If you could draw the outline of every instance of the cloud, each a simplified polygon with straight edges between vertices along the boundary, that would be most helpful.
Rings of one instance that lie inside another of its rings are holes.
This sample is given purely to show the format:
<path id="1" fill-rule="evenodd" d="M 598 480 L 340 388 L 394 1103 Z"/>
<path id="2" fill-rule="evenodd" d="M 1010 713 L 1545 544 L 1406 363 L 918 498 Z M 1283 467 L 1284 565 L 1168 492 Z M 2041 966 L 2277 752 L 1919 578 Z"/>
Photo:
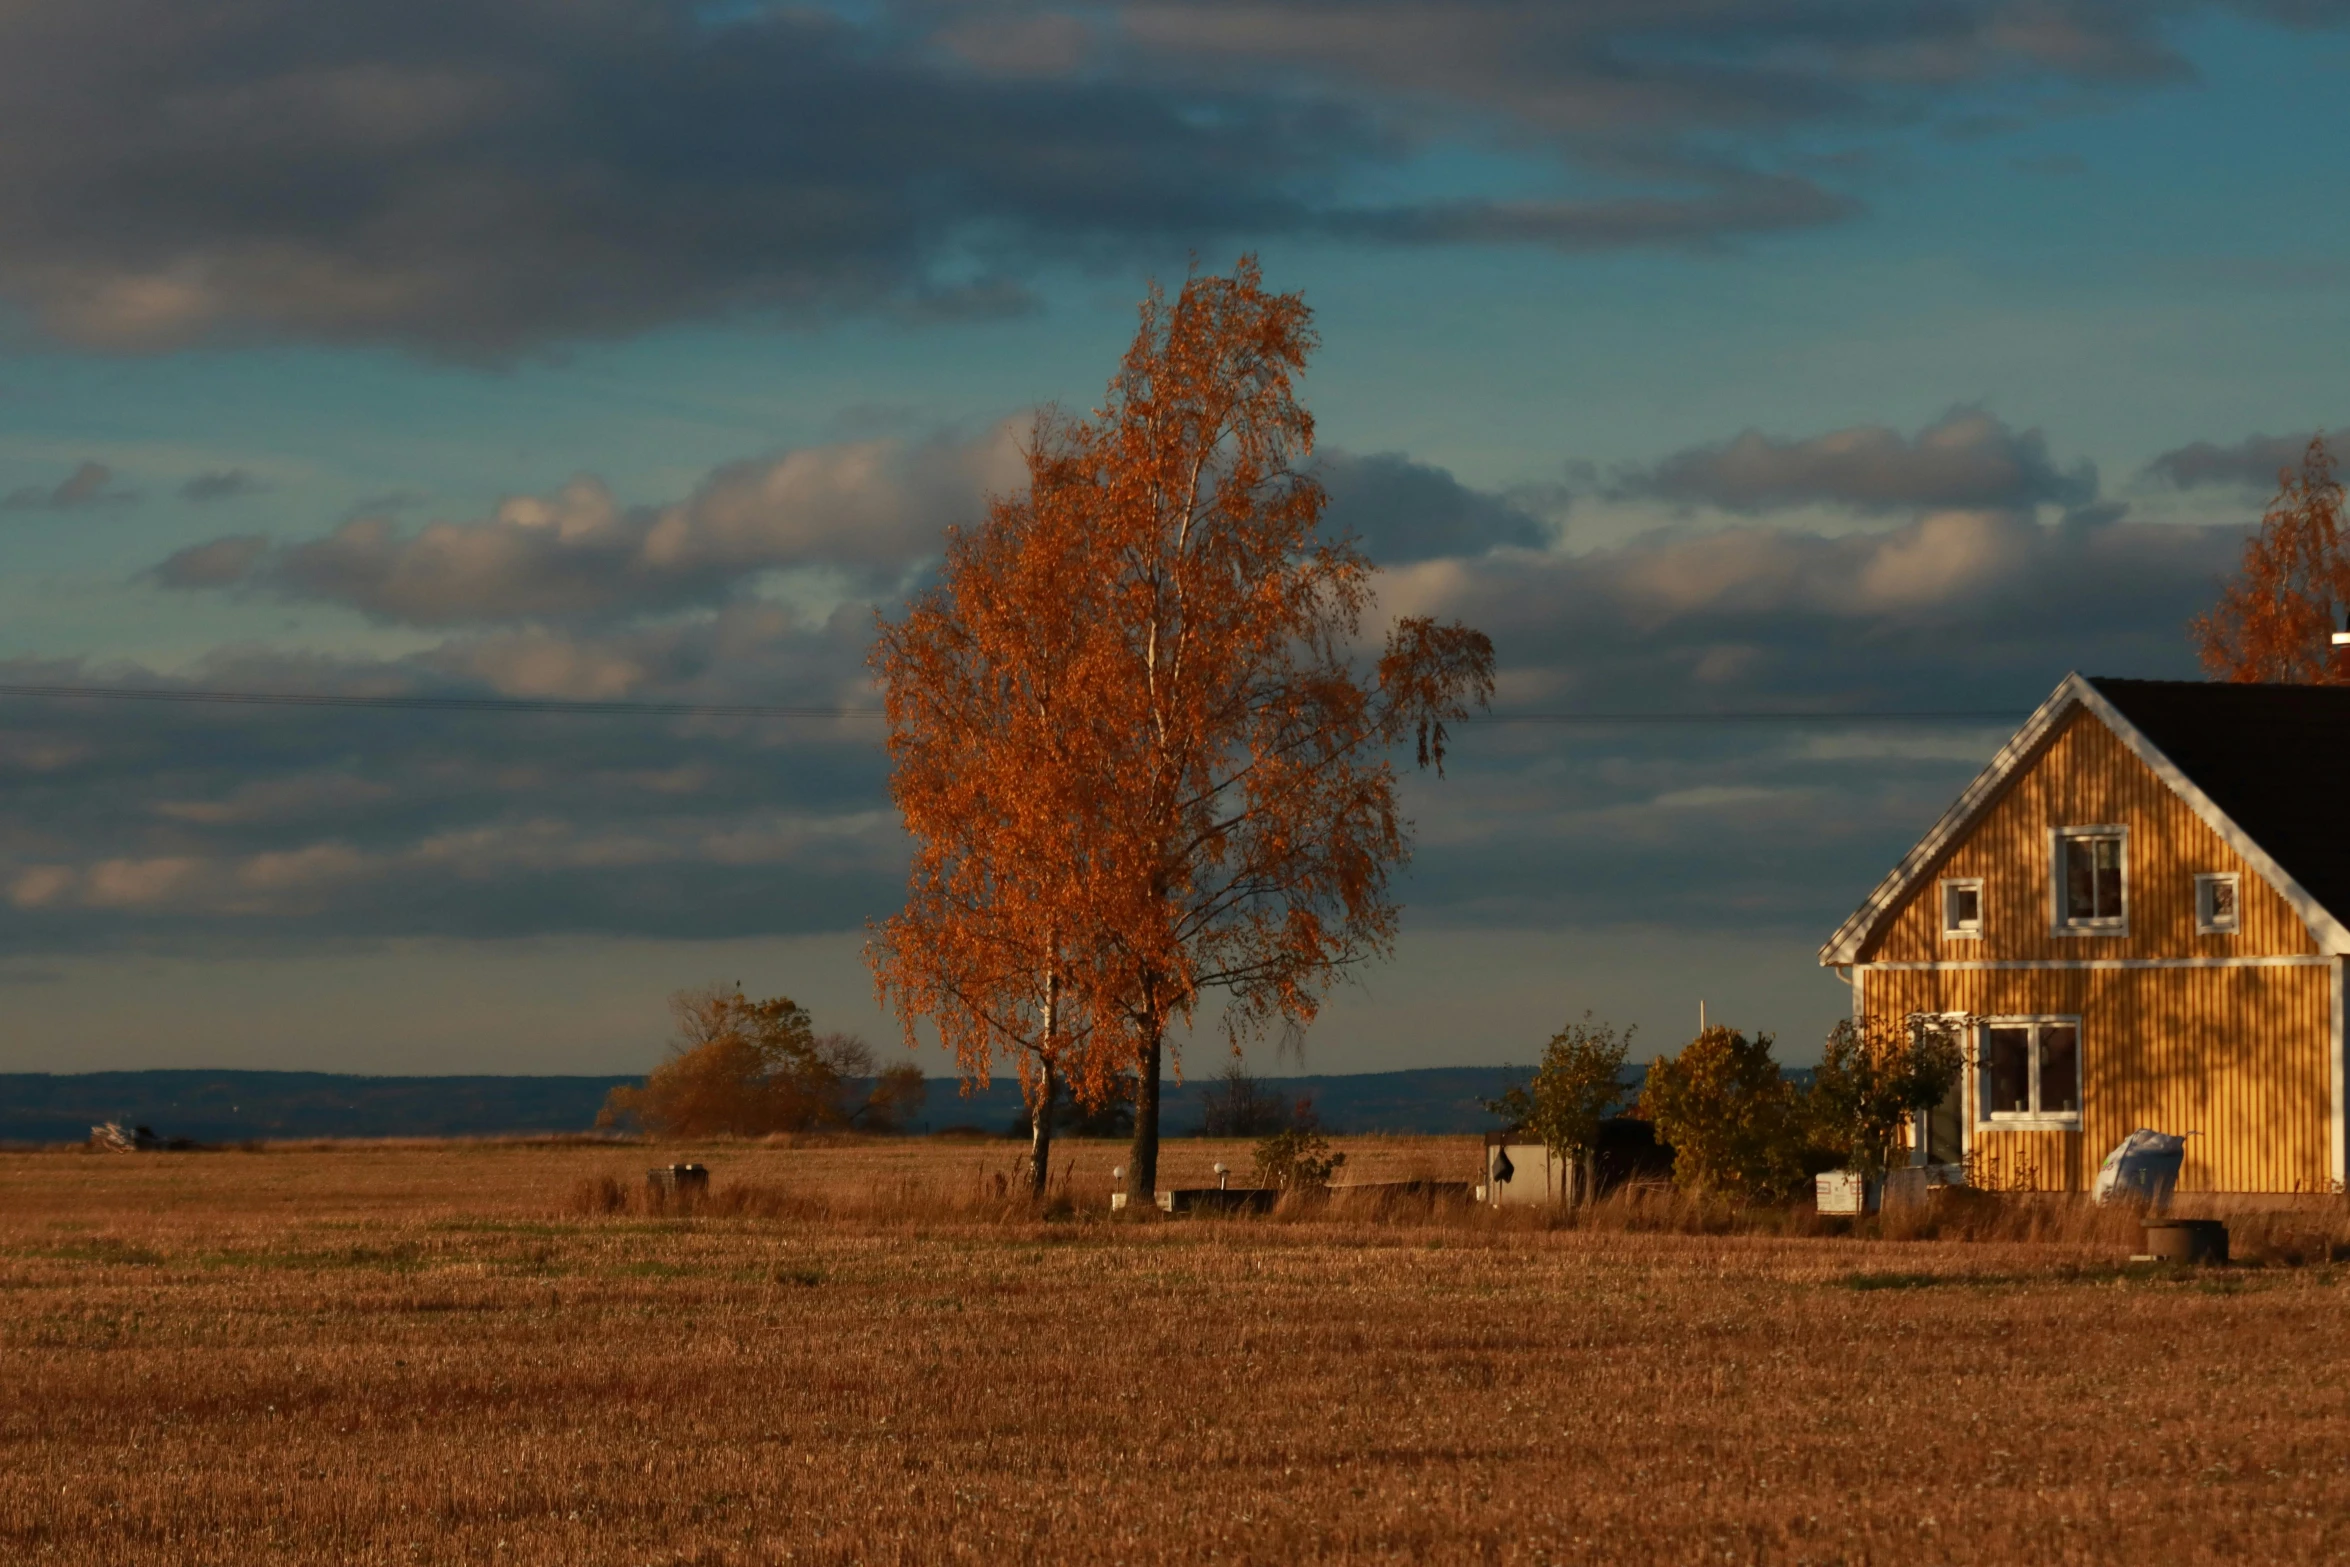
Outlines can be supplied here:
<path id="1" fill-rule="evenodd" d="M 137 493 L 113 487 L 113 471 L 107 464 L 84 460 L 68 477 L 51 487 L 30 486 L 18 489 L 0 498 L 0 510 L 21 511 L 33 510 L 68 511 L 121 506 L 137 501 Z"/>
<path id="2" fill-rule="evenodd" d="M 758 573 L 800 567 L 830 567 L 865 585 L 885 585 L 938 547 L 946 525 L 978 521 L 988 493 L 1011 490 L 1024 480 L 1017 425 L 1008 423 L 974 436 L 874 440 L 803 449 L 718 468 L 683 500 L 663 506 L 625 506 L 599 478 L 581 477 L 550 494 L 510 497 L 484 518 L 409 528 L 384 515 L 354 517 L 320 538 L 270 547 L 250 536 L 225 537 L 181 551 L 157 567 L 157 579 L 173 587 L 263 586 L 291 598 L 347 605 L 381 622 L 426 626 L 589 622 L 718 603 L 739 594 Z"/>
<path id="3" fill-rule="evenodd" d="M 1554 538 L 1555 527 L 1521 502 L 1464 486 L 1444 469 L 1414 461 L 1400 453 L 1357 455 L 1326 447 L 1316 455 L 1316 474 L 1330 496 L 1325 526 L 1354 533 L 1374 563 L 1398 564 L 1445 556 L 1476 555 L 1504 545 L 1540 549 Z"/>
<path id="4" fill-rule="evenodd" d="M 188 589 L 231 586 L 247 578 L 268 549 L 269 541 L 264 535 L 233 535 L 220 537 L 176 552 L 152 569 L 153 577 L 167 587 Z"/>
<path id="5" fill-rule="evenodd" d="M 1693 192 L 1606 200 L 1473 200 L 1333 211 L 1321 220 L 1321 227 L 1338 237 L 1404 244 L 1541 245 L 1558 250 L 1576 251 L 1648 245 L 1710 248 L 1729 238 L 1825 225 L 1859 215 L 1862 203 L 1802 178 L 1742 176 L 1710 179 Z"/>
<path id="6" fill-rule="evenodd" d="M 2180 489 L 2215 486 L 2274 489 L 2282 470 L 2298 469 L 2311 437 L 2310 433 L 2275 436 L 2254 434 L 2226 446 L 2203 440 L 2163 452 L 2148 464 L 2148 473 Z M 2324 435 L 2338 462 L 2350 451 L 2350 429 L 2340 429 Z"/>
<path id="7" fill-rule="evenodd" d="M 18 703 L 4 715 L 6 749 L 38 761 L 9 775 L 13 808 L 0 822 L 0 937 L 16 950 L 255 941 L 280 949 L 416 935 L 500 937 L 563 931 L 690 938 L 762 931 L 843 929 L 887 908 L 902 888 L 904 844 L 885 798 L 880 725 L 870 720 L 665 719 L 198 704 Z M 542 631 L 459 637 L 396 660 L 224 649 L 185 675 L 25 660 L 0 665 L 0 679 L 32 683 L 390 695 L 622 695 L 681 701 L 805 700 L 818 705 L 877 706 L 863 658 L 873 635 L 868 607 L 812 618 L 748 603 L 648 628 L 569 635 Z"/>
<path id="8" fill-rule="evenodd" d="M 2165 36 L 2176 7 L 1968 0 L 1855 7 L 1791 0 L 1529 7 L 1516 0 L 1272 0 L 960 6 L 905 0 L 853 7 L 689 7 L 670 0 L 346 0 L 331 16 L 291 0 L 191 8 L 164 0 L 90 0 L 0 10 L 0 299 L 60 341 L 124 353 L 269 339 L 384 344 L 468 360 L 503 360 L 572 339 L 621 337 L 685 319 L 988 316 L 1032 307 L 1031 280 L 1049 268 L 1118 266 L 1293 236 L 1337 235 L 1364 243 L 1688 247 L 1852 217 L 1859 198 L 1819 178 L 1819 146 L 1983 113 L 2028 114 L 2037 99 L 2161 86 L 2191 74 Z M 1547 190 L 1512 179 L 1433 203 L 1360 200 L 1434 148 L 1547 162 Z"/>
<path id="9" fill-rule="evenodd" d="M 905 845 L 888 803 L 881 726 L 863 717 L 795 722 L 166 704 L 17 703 L 0 716 L 0 756 L 14 808 L 0 818 L 0 940 L 19 952 L 581 934 L 691 939 L 854 929 L 902 897 Z M 1324 453 L 1334 523 L 1358 527 L 1381 562 L 1379 614 L 1458 616 L 1495 639 L 1502 712 L 2030 709 L 2067 670 L 2192 678 L 2183 625 L 2234 561 L 2242 530 L 2090 519 L 2095 499 L 2045 523 L 2033 501 L 2078 501 L 2087 482 L 2047 461 L 2044 442 L 1971 414 L 1919 435 L 1772 442 L 1772 478 L 1710 493 L 1893 511 L 1881 527 L 1822 533 L 1761 505 L 1702 537 L 1669 528 L 1605 547 L 1567 548 L 1546 499 L 1485 492 L 1404 453 Z M 1018 479 L 1010 427 L 969 436 L 851 441 L 725 467 L 670 505 L 631 509 L 592 489 L 521 498 L 480 519 L 275 545 L 247 536 L 216 541 L 159 566 L 158 577 L 311 595 L 444 632 L 434 644 L 392 659 L 228 647 L 177 675 L 22 660 L 0 666 L 5 682 L 402 695 L 500 695 L 871 708 L 872 593 L 887 609 L 948 511 Z M 1961 787 L 2000 737 L 1973 719 L 1965 727 L 1461 724 L 1445 783 L 1408 774 L 1404 794 L 1423 846 L 1407 890 L 1411 922 L 1824 933 Z M 780 566 L 858 577 L 858 593 L 762 597 L 747 587 Z"/>
<path id="10" fill-rule="evenodd" d="M 2011 512 L 1942 512 L 1835 537 L 1762 521 L 1697 538 L 1661 533 L 1609 548 L 1423 562 L 1383 574 L 1380 611 L 1458 617 L 1494 638 L 1500 674 L 1497 712 L 1980 711 L 2011 713 L 2012 723 L 1458 725 L 1446 782 L 1408 782 L 1407 803 L 1421 830 L 1410 890 L 1414 922 L 1547 927 L 1651 925 L 1684 933 L 1761 928 L 1817 940 L 1835 925 L 2067 671 L 2185 679 L 2199 677 L 2184 628 L 2234 562 L 2242 530 L 2117 521 L 2098 528 L 2036 523 Z"/>
<path id="11" fill-rule="evenodd" d="M 183 500 L 198 505 L 242 497 L 263 492 L 268 487 L 246 469 L 235 468 L 227 470 L 203 473 L 191 478 L 180 487 L 179 494 Z"/>
<path id="12" fill-rule="evenodd" d="M 85 6 L 0 12 L 0 224 L 13 238 L 0 260 L 0 292 L 65 342 L 127 352 L 266 338 L 393 343 L 441 355 L 494 361 L 554 340 L 628 335 L 672 321 L 749 312 L 802 320 L 849 311 L 966 317 L 1026 308 L 1021 275 L 1041 264 L 1297 224 L 1293 183 L 1331 176 L 1373 134 L 1340 105 L 1301 110 L 1272 96 L 1179 94 L 1085 72 L 1007 76 L 929 46 L 918 14 L 773 7 L 696 8 L 655 0 L 577 6 L 510 0 L 354 0 L 331 21 L 293 0 L 191 11 L 163 0 L 93 0 Z"/>
<path id="13" fill-rule="evenodd" d="M 1982 410 L 1958 409 L 1908 439 L 1886 426 L 1860 426 L 1803 439 L 1780 440 L 1750 429 L 1728 442 L 1685 450 L 1617 476 L 1617 493 L 1752 514 L 1793 507 L 1827 505 L 1871 513 L 1943 509 L 2028 509 L 2045 503 L 2078 508 L 2095 500 L 2099 486 L 2095 468 L 2085 462 L 2066 470 L 2053 463 L 2040 430 L 2015 431 Z"/>

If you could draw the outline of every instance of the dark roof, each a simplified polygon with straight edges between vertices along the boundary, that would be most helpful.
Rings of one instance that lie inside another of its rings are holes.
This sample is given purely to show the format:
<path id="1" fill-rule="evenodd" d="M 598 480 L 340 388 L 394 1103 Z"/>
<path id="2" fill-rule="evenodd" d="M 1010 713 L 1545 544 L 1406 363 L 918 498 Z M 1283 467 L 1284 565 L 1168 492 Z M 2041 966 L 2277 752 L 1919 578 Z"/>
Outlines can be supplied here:
<path id="1" fill-rule="evenodd" d="M 2156 681 L 2092 677 L 2089 683 L 2320 904 L 2339 919 L 2350 920 L 2350 687 Z"/>

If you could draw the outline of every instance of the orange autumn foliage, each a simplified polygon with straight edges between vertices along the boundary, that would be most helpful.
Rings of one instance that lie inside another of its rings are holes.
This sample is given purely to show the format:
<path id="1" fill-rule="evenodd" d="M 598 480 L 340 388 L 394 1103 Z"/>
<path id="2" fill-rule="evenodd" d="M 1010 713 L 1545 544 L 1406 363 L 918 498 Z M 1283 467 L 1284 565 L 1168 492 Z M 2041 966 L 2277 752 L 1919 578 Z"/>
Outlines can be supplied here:
<path id="1" fill-rule="evenodd" d="M 1267 293 L 1251 258 L 1230 277 L 1191 277 L 1172 303 L 1153 289 L 1133 344 L 1092 420 L 1040 419 L 1029 448 L 1029 496 L 997 502 L 977 534 L 951 536 L 941 583 L 883 631 L 874 661 L 888 689 L 894 793 L 916 847 L 906 910 L 881 927 L 871 953 L 878 982 L 909 1030 L 928 1017 L 970 1075 L 1007 1050 L 1049 1083 L 1058 1069 L 1084 1099 L 1134 1073 L 1137 1129 L 1129 1184 L 1147 1192 L 1156 1178 L 1158 1088 L 1167 1033 L 1217 989 L 1234 1043 L 1274 1024 L 1304 1028 L 1340 970 L 1389 950 L 1398 918 L 1388 879 L 1409 851 L 1386 747 L 1406 738 L 1441 769 L 1446 726 L 1491 694 L 1493 650 L 1480 632 L 1417 618 L 1397 623 L 1367 681 L 1354 653 L 1373 567 L 1349 540 L 1319 533 L 1325 492 L 1302 468 L 1314 430 L 1293 386 L 1316 342 L 1301 298 Z"/>
<path id="2" fill-rule="evenodd" d="M 2350 657 L 2330 644 L 2331 633 L 2343 627 L 2343 612 L 2350 604 L 2350 540 L 2344 539 L 2344 491 L 2322 437 L 2313 437 L 2298 470 L 2285 469 L 2258 532 L 2246 543 L 2241 576 L 2225 586 L 2214 610 L 2191 621 L 2189 630 L 2204 668 L 2215 681 L 2311 684 L 2350 683 Z"/>
<path id="3" fill-rule="evenodd" d="M 893 795 L 915 845 L 906 908 L 884 924 L 867 953 L 881 993 L 895 1005 L 912 1046 L 918 1021 L 929 1019 L 966 1079 L 984 1085 L 999 1053 L 1014 1059 L 1033 1115 L 1032 1181 L 1040 1190 L 1046 1173 L 1054 1101 L 1064 1085 L 1087 1105 L 1098 1105 L 1116 1086 L 1115 1062 L 1085 1049 L 1093 1034 L 1091 995 L 1066 986 L 1071 951 L 1094 920 L 1087 835 L 1100 829 L 1081 791 L 1102 769 L 1088 693 L 1102 678 L 1089 667 L 1101 654 L 1085 634 L 1100 605 L 1091 598 L 1090 539 L 1078 501 L 1087 483 L 1084 432 L 1050 415 L 1038 419 L 1028 448 L 1029 496 L 996 499 L 978 531 L 950 529 L 940 585 L 912 601 L 904 621 L 883 625 L 873 661 L 886 682 Z"/>

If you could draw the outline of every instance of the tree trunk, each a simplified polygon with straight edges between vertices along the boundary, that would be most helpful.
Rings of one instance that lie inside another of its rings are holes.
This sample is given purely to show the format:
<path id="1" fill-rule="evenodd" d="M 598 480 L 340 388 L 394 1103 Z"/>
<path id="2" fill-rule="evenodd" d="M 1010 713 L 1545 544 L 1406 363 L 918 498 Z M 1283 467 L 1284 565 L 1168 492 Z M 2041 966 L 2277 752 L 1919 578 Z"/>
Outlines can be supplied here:
<path id="1" fill-rule="evenodd" d="M 1160 1083 L 1163 1030 L 1155 1025 L 1138 1062 L 1134 1133 L 1128 1161 L 1127 1187 L 1130 1206 L 1155 1206 L 1159 1141 Z"/>
<path id="2" fill-rule="evenodd" d="M 1046 1197 L 1052 1136 L 1052 1122 L 1057 1096 L 1057 1075 L 1050 1059 L 1042 1063 L 1041 1084 L 1032 1116 L 1032 1139 L 1029 1166 L 1030 1191 L 1033 1198 L 1041 1202 Z"/>

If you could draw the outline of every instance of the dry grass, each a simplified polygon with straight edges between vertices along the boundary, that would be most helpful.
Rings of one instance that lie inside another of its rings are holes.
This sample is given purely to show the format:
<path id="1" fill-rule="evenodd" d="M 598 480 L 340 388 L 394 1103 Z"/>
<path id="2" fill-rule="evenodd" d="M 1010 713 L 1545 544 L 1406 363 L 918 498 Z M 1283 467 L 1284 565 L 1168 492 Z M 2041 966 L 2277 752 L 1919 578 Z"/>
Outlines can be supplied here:
<path id="1" fill-rule="evenodd" d="M 1000 1144 L 398 1147 L 136 1157 L 0 1155 L 0 1561 L 82 1563 L 514 1563 L 1406 1559 L 1611 1562 L 2160 1562 L 2334 1559 L 2350 1551 L 2350 1272 L 2324 1261 L 2345 1238 L 2339 1207 L 2239 1217 L 2236 1242 L 2272 1265 L 2168 1275 L 2124 1268 L 2114 1220 L 2059 1204 L 1999 1204 L 1830 1232 L 1821 1221 L 1734 1215 L 1674 1201 L 1625 1201 L 1575 1222 L 1408 1204 L 1293 1208 L 1267 1220 L 1109 1222 L 1102 1211 L 1117 1148 L 1079 1144 L 1053 1219 L 1009 1196 L 1017 1152 Z M 1350 1177 L 1460 1178 L 1474 1145 L 1437 1139 L 1350 1140 Z M 645 1164 L 704 1161 L 718 1184 L 693 1216 L 632 1213 Z M 1170 1182 L 1206 1184 L 1212 1160 L 1247 1165 L 1234 1144 L 1172 1147 Z"/>

